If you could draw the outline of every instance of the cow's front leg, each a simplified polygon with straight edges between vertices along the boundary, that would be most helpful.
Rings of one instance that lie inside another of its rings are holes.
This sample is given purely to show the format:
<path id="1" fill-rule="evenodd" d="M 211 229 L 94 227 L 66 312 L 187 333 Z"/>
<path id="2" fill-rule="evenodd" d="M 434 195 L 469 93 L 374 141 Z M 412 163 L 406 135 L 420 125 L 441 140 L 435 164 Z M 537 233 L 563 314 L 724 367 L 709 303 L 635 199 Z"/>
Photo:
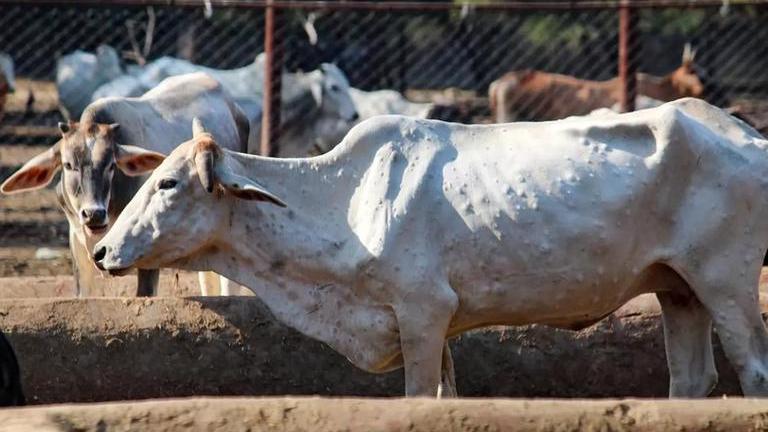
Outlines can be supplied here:
<path id="1" fill-rule="evenodd" d="M 75 295 L 80 298 L 94 294 L 95 285 L 99 274 L 91 259 L 86 246 L 79 241 L 73 230 L 78 228 L 70 225 L 69 244 L 72 261 Z"/>
<path id="2" fill-rule="evenodd" d="M 137 297 L 152 297 L 157 295 L 157 290 L 159 282 L 159 270 L 155 269 L 151 270 L 139 269 L 137 277 L 138 281 L 137 288 Z"/>
<path id="3" fill-rule="evenodd" d="M 663 292 L 657 294 L 662 310 L 666 351 L 670 378 L 669 397 L 706 397 L 714 387 L 718 380 L 714 360 L 711 339 L 711 319 L 709 313 L 693 293 Z M 683 290 L 688 290 L 688 286 L 683 286 Z"/>
<path id="4" fill-rule="evenodd" d="M 458 395 L 455 380 L 455 376 L 454 367 L 448 341 L 446 341 L 443 350 L 441 380 L 438 393 L 438 398 L 456 398 Z"/>
<path id="5" fill-rule="evenodd" d="M 419 296 L 421 300 L 414 298 L 409 298 L 406 304 L 396 308 L 405 372 L 405 392 L 407 397 L 418 396 L 427 396 L 436 397 L 442 378 L 443 355 L 447 330 L 456 308 L 458 300 L 454 292 L 442 294 L 428 293 L 435 296 Z"/>

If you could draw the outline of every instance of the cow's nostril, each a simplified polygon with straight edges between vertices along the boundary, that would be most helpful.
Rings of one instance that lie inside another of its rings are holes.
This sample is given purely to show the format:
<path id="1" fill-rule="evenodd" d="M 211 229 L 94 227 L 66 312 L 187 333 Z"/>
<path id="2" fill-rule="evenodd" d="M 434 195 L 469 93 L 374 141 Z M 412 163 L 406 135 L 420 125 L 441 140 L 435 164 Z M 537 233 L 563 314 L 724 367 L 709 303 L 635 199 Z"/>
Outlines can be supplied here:
<path id="1" fill-rule="evenodd" d="M 86 209 L 82 209 L 80 213 L 80 214 L 83 219 L 87 219 L 89 215 L 88 213 L 89 213 Z"/>
<path id="2" fill-rule="evenodd" d="M 97 209 L 92 212 L 91 219 L 95 220 L 100 222 L 104 220 L 106 216 L 106 210 L 102 209 Z"/>
<path id="3" fill-rule="evenodd" d="M 351 119 L 353 121 L 355 121 L 359 119 L 359 115 L 356 111 L 356 113 L 354 113 Z"/>
<path id="4" fill-rule="evenodd" d="M 107 250 L 105 246 L 102 246 L 95 251 L 93 255 L 94 261 L 99 262 L 105 257 Z"/>

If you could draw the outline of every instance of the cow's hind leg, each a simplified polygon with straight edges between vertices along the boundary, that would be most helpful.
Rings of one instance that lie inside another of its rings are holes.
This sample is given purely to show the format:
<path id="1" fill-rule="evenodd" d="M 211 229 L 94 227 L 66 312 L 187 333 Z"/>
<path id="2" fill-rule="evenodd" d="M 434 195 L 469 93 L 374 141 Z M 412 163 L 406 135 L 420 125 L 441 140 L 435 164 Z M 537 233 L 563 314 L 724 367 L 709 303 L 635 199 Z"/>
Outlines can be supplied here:
<path id="1" fill-rule="evenodd" d="M 442 378 L 442 369 L 444 349 L 448 327 L 458 304 L 458 298 L 446 283 L 445 288 L 432 290 L 413 288 L 414 298 L 409 298 L 401 304 L 395 307 L 400 335 L 400 340 L 405 371 L 406 396 L 427 396 L 436 397 Z"/>
<path id="2" fill-rule="evenodd" d="M 159 270 L 155 269 L 151 270 L 140 269 L 137 276 L 138 280 L 137 293 L 137 297 L 149 297 L 156 296 L 159 282 Z"/>
<path id="3" fill-rule="evenodd" d="M 438 391 L 438 398 L 456 398 L 458 395 L 455 380 L 454 366 L 448 341 L 446 341 L 443 350 L 441 381 Z"/>
<path id="4" fill-rule="evenodd" d="M 667 360 L 670 377 L 669 397 L 706 397 L 711 391 L 717 382 L 718 377 L 714 361 L 711 339 L 711 319 L 708 311 L 688 288 L 686 283 L 677 277 L 680 283 L 680 290 L 656 293 L 662 309 Z"/>
<path id="5" fill-rule="evenodd" d="M 715 259 L 704 263 L 695 274 L 688 275 L 691 288 L 710 313 L 715 325 L 716 330 L 727 357 L 738 374 L 744 396 L 768 396 L 768 334 L 761 317 L 758 296 L 758 287 L 762 256 L 744 261 L 743 257 L 751 256 L 742 249 L 737 253 L 720 249 L 719 255 L 723 257 L 736 257 L 740 259 Z"/>

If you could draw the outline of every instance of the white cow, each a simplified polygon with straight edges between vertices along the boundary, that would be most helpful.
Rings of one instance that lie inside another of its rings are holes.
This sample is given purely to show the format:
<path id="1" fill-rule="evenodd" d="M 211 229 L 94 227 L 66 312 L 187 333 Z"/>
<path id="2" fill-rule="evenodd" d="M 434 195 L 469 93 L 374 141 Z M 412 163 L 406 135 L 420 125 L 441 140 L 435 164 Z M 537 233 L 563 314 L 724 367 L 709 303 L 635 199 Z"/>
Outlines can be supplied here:
<path id="1" fill-rule="evenodd" d="M 34 190 L 48 185 L 58 170 L 64 168 L 61 181 L 57 188 L 58 198 L 69 222 L 70 246 L 75 264 L 77 292 L 95 282 L 94 267 L 88 252 L 103 235 L 146 178 L 146 174 L 163 160 L 162 154 L 167 154 L 179 143 L 192 137 L 189 125 L 195 117 L 204 117 L 221 136 L 222 144 L 229 149 L 243 151 L 247 147 L 248 126 L 247 119 L 234 102 L 229 99 L 215 80 L 201 73 L 171 77 L 140 98 L 107 98 L 92 103 L 85 110 L 79 123 L 60 123 L 62 139 L 50 149 L 30 160 L 0 186 L 0 192 L 8 194 Z M 139 270 L 137 295 L 156 295 L 158 270 Z M 227 294 L 228 284 L 224 281 L 221 294 Z M 207 295 L 207 283 L 203 287 L 203 294 Z M 201 277 L 201 283 L 209 279 Z"/>
<path id="2" fill-rule="evenodd" d="M 12 57 L 9 55 L 4 53 L 0 53 L 0 84 L 4 81 L 4 85 L 7 87 L 7 91 L 14 92 L 16 87 L 15 80 L 14 63 Z"/>
<path id="3" fill-rule="evenodd" d="M 137 97 L 142 95 L 156 86 L 160 82 L 148 84 L 142 81 L 141 78 L 131 74 L 124 74 L 116 78 L 99 86 L 91 97 L 91 101 L 96 102 L 94 101 L 108 97 Z"/>
<path id="4" fill-rule="evenodd" d="M 146 66 L 141 73 L 140 77 L 143 82 L 149 84 L 159 82 L 167 77 L 196 72 L 204 72 L 220 82 L 226 91 L 235 98 L 248 97 L 261 97 L 263 91 L 265 58 L 264 54 L 259 54 L 251 64 L 240 68 L 232 69 L 216 69 L 195 64 L 185 60 L 166 56 L 153 61 Z"/>
<path id="5" fill-rule="evenodd" d="M 604 118 L 580 118 L 550 122 L 471 126 L 393 116 L 376 117 L 355 127 L 338 147 L 323 156 L 304 159 L 270 159 L 222 150 L 210 135 L 197 130 L 193 139 L 174 150 L 149 178 L 93 252 L 97 264 L 107 270 L 166 267 L 216 271 L 251 288 L 271 309 L 277 318 L 309 336 L 327 343 L 361 368 L 378 373 L 405 365 L 406 395 L 434 395 L 449 364 L 445 339 L 478 327 L 538 323 L 570 329 L 588 327 L 642 292 L 655 292 L 663 308 L 671 396 L 706 396 L 717 381 L 711 343 L 712 321 L 746 395 L 768 395 L 768 338 L 758 306 L 758 281 L 768 238 L 768 142 L 750 127 L 701 100 L 683 99 L 657 108 Z"/>
<path id="6" fill-rule="evenodd" d="M 118 55 L 114 48 L 106 45 L 102 45 L 97 48 L 96 55 L 79 50 L 64 56 L 57 60 L 56 67 L 56 83 L 59 95 L 59 102 L 62 110 L 68 119 L 78 119 L 91 100 L 91 96 L 101 85 L 119 77 L 123 74 Z"/>
<path id="7" fill-rule="evenodd" d="M 281 133 L 278 145 L 279 151 L 277 155 L 281 157 L 305 157 L 317 146 L 327 146 L 332 142 L 334 146 L 339 139 L 338 124 L 351 125 L 358 119 L 358 114 L 354 103 L 350 95 L 350 86 L 344 73 L 334 64 L 324 63 L 317 69 L 307 73 L 302 72 L 283 74 L 281 100 Z M 244 110 L 248 113 L 259 114 L 255 116 L 249 116 L 251 131 L 249 142 L 249 153 L 257 154 L 260 147 L 261 131 L 261 111 L 254 108 Z"/>
<path id="8" fill-rule="evenodd" d="M 350 88 L 350 94 L 360 116 L 362 120 L 379 115 L 396 114 L 419 118 L 427 118 L 435 104 L 430 103 L 420 103 L 412 102 L 405 98 L 401 93 L 394 90 L 382 90 L 366 91 L 355 88 Z"/>
<path id="9" fill-rule="evenodd" d="M 313 148 L 313 144 L 329 148 L 338 143 L 359 117 L 350 94 L 350 88 L 345 74 L 333 64 L 325 63 L 315 70 L 307 73 L 283 73 L 281 123 L 282 136 L 278 144 L 280 149 L 278 157 L 306 156 Z M 139 95 L 152 88 L 163 78 L 189 72 L 205 72 L 219 81 L 227 92 L 240 104 L 250 121 L 249 152 L 258 153 L 260 147 L 265 56 L 260 53 L 253 63 L 242 68 L 227 70 L 212 69 L 183 60 L 170 57 L 163 57 L 150 63 L 142 70 L 123 75 L 101 86 L 93 95 L 93 99 L 110 96 L 120 96 L 127 97 Z"/>
<path id="10" fill-rule="evenodd" d="M 15 92 L 16 87 L 15 80 L 14 65 L 12 57 L 4 53 L 0 53 L 0 120 L 2 120 L 5 110 L 5 106 L 8 94 Z"/>
<path id="11" fill-rule="evenodd" d="M 435 105 L 431 103 L 418 103 L 409 101 L 400 93 L 394 90 L 383 90 L 365 91 L 350 86 L 349 92 L 360 119 L 353 121 L 349 121 L 342 119 L 324 119 L 315 126 L 316 135 L 315 146 L 316 153 L 325 153 L 337 145 L 355 124 L 370 118 L 380 115 L 396 114 L 419 118 L 428 118 Z M 307 156 L 306 152 L 299 156 Z"/>

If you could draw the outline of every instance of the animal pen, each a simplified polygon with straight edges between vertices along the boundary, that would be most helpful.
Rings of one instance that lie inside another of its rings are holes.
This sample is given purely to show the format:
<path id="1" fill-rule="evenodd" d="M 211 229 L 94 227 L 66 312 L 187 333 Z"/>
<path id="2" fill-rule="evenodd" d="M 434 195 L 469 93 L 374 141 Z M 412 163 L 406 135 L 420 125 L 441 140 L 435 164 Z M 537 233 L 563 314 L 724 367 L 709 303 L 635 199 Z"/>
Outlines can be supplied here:
<path id="1" fill-rule="evenodd" d="M 122 76 L 136 76 L 154 61 L 168 56 L 216 69 L 245 68 L 264 52 L 257 99 L 261 112 L 261 154 L 277 155 L 281 135 L 290 121 L 301 125 L 304 118 L 280 97 L 287 92 L 283 72 L 314 71 L 323 63 L 334 63 L 347 77 L 350 87 L 365 92 L 393 89 L 410 102 L 430 104 L 430 118 L 466 123 L 493 123 L 489 94 L 491 84 L 509 72 L 534 70 L 594 81 L 616 80 L 619 98 L 605 103 L 606 108 L 628 112 L 640 106 L 638 74 L 663 79 L 680 67 L 685 51 L 703 88 L 700 97 L 735 114 L 764 132 L 768 124 L 768 4 L 761 1 L 711 1 L 643 0 L 625 1 L 435 2 L 184 0 L 0 1 L 0 51 L 13 57 L 16 89 L 0 108 L 0 182 L 59 138 L 58 122 L 77 117 L 60 108 L 65 97 L 89 101 L 96 88 Z M 118 278 L 91 292 L 92 298 L 74 299 L 67 223 L 51 186 L 32 195 L 0 197 L 0 326 L 17 349 L 30 404 L 115 401 L 162 397 L 270 395 L 381 396 L 402 394 L 402 371 L 377 376 L 360 371 L 324 345 L 278 323 L 255 297 L 201 298 L 192 273 L 163 272 L 159 299 L 132 299 L 131 278 Z M 476 332 L 453 343 L 459 395 L 490 397 L 665 397 L 668 381 L 658 307 L 643 301 L 622 309 L 613 318 L 577 333 L 537 326 Z M 589 403 L 569 408 L 584 414 L 587 424 L 610 427 L 635 422 L 651 427 L 697 426 L 709 421 L 758 427 L 763 406 L 731 401 L 727 407 L 667 406 L 655 412 L 655 402 Z M 172 414 L 192 417 L 195 409 L 238 417 L 255 406 L 246 401 L 204 401 L 195 406 L 137 406 L 129 420 L 108 411 L 62 409 L 56 414 L 86 431 L 98 424 L 120 425 L 136 419 L 147 427 L 165 426 Z M 322 401 L 288 400 L 271 403 L 261 418 L 242 417 L 255 426 L 282 421 L 307 409 L 333 419 L 333 412 L 366 412 L 373 424 L 398 425 L 395 415 L 376 414 L 364 401 L 327 408 Z M 115 50 L 119 63 L 109 76 L 97 68 L 98 56 L 90 57 L 80 78 L 92 81 L 85 90 L 63 95 L 57 87 L 57 61 L 78 50 L 88 53 L 104 52 L 104 46 Z M 531 409 L 499 402 L 512 415 L 503 418 L 479 408 L 456 406 L 461 415 L 485 415 L 480 426 L 504 428 L 505 422 L 543 421 Z M 714 394 L 739 394 L 738 380 L 718 350 L 720 382 Z M 535 98 L 519 109 L 519 120 L 546 120 L 545 105 Z M 421 404 L 436 417 L 419 417 L 424 430 L 457 427 L 459 423 L 437 423 L 439 408 Z M 568 410 L 556 404 L 535 406 L 543 412 L 563 413 Z M 313 430 L 301 418 L 285 428 Z M 698 417 L 675 417 L 685 411 L 700 413 Z M 14 414 L 6 420 L 22 422 L 22 415 Z M 279 421 L 269 409 L 286 413 Z"/>

